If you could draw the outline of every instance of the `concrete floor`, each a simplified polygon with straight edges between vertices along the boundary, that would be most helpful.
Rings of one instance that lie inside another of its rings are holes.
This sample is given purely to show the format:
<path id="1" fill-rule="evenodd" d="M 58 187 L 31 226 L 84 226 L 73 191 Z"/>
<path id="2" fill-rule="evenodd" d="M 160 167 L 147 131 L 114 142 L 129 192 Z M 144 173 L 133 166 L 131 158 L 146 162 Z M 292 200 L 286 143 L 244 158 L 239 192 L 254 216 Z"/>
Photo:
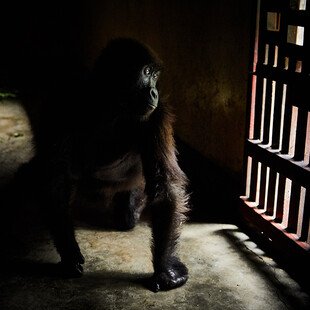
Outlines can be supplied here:
<path id="1" fill-rule="evenodd" d="M 8 203 L 0 207 L 8 211 L 8 218 L 0 217 L 0 241 L 2 245 L 0 277 L 0 309 L 135 309 L 246 309 L 257 310 L 310 309 L 310 298 L 293 279 L 259 248 L 236 226 L 230 223 L 189 223 L 185 225 L 182 235 L 180 247 L 180 256 L 190 269 L 190 278 L 186 285 L 173 291 L 154 293 L 147 290 L 143 285 L 144 281 L 152 272 L 150 249 L 150 230 L 145 222 L 141 222 L 132 232 L 116 232 L 79 223 L 77 229 L 77 237 L 86 260 L 83 277 L 78 279 L 63 279 L 57 275 L 57 263 L 59 259 L 48 234 L 36 215 L 35 208 L 19 205 L 16 209 Z M 32 155 L 30 144 L 31 134 L 25 113 L 16 102 L 0 101 L 0 179 L 2 186 L 6 183 L 19 165 L 28 160 Z"/>

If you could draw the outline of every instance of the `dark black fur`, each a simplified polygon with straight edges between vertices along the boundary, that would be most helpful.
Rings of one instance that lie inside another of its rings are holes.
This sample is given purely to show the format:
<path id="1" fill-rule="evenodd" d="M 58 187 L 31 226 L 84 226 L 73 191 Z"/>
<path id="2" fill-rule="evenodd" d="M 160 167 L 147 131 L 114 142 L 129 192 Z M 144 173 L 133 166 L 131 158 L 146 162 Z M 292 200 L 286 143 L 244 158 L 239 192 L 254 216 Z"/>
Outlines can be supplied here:
<path id="1" fill-rule="evenodd" d="M 78 203 L 81 193 L 96 193 L 106 199 L 106 203 L 114 207 L 117 227 L 124 230 L 133 228 L 140 214 L 141 208 L 146 204 L 150 207 L 152 216 L 154 274 L 151 280 L 151 289 L 155 291 L 172 289 L 182 285 L 187 281 L 188 276 L 187 267 L 177 258 L 176 249 L 182 224 L 185 220 L 185 214 L 187 210 L 187 197 L 185 190 L 187 180 L 177 162 L 172 126 L 173 118 L 166 103 L 162 102 L 157 91 L 155 78 L 144 77 L 161 70 L 161 63 L 151 50 L 131 39 L 118 39 L 110 42 L 100 56 L 89 79 L 86 91 L 75 90 L 80 93 L 82 98 L 65 118 L 59 131 L 53 138 L 44 142 L 44 147 L 37 151 L 43 177 L 45 202 L 49 211 L 48 219 L 57 249 L 61 257 L 62 265 L 69 276 L 78 276 L 82 273 L 84 260 L 75 238 L 69 205 Z M 148 70 L 141 71 L 145 65 L 149 66 Z"/>

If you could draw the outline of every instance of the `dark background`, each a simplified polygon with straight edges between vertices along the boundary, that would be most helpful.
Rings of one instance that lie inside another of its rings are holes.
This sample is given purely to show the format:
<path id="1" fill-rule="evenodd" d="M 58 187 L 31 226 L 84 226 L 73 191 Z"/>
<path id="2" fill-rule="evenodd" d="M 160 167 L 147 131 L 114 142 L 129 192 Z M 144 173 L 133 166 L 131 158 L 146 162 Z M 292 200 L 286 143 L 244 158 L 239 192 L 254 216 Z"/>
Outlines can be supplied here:
<path id="1" fill-rule="evenodd" d="M 165 67 L 161 82 L 163 93 L 168 95 L 175 112 L 177 119 L 175 126 L 181 164 L 191 180 L 192 199 L 196 209 L 206 211 L 206 218 L 211 219 L 214 212 L 223 214 L 234 213 L 234 208 L 241 193 L 241 176 L 243 157 L 243 145 L 245 138 L 245 127 L 247 92 L 247 84 L 254 19 L 253 8 L 255 1 L 241 0 L 224 0 L 210 1 L 188 0 L 117 0 L 111 1 L 90 0 L 71 3 L 64 1 L 42 1 L 37 3 L 30 1 L 9 1 L 5 6 L 1 4 L 0 39 L 0 88 L 18 89 L 27 89 L 39 93 L 47 83 L 57 97 L 58 86 L 87 72 L 92 66 L 100 51 L 111 38 L 120 37 L 130 37 L 135 38 L 151 46 L 164 61 Z M 36 104 L 28 103 L 27 110 L 37 110 Z M 203 219 L 205 215 L 198 215 L 199 219 Z"/>

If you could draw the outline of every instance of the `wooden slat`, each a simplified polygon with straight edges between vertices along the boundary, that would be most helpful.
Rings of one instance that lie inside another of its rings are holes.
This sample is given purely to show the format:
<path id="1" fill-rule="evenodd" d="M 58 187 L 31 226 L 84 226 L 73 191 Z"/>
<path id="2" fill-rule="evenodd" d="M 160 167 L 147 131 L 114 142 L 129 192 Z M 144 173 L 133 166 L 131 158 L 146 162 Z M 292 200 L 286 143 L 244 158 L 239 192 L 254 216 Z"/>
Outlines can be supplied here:
<path id="1" fill-rule="evenodd" d="M 297 180 L 303 186 L 307 186 L 310 182 L 310 167 L 306 167 L 302 166 L 290 159 L 286 158 L 286 156 L 276 153 L 271 152 L 269 149 L 264 149 L 261 145 L 252 142 L 248 140 L 246 143 L 246 152 L 249 156 L 254 157 L 259 161 L 271 167 L 280 173 L 293 180 Z"/>
<path id="2" fill-rule="evenodd" d="M 310 255 L 310 162 L 308 162 L 309 128 L 307 121 L 310 109 L 310 10 L 309 2 L 303 11 L 291 7 L 291 0 L 260 0 L 259 32 L 255 42 L 258 42 L 257 61 L 253 75 L 257 80 L 256 99 L 249 100 L 252 109 L 251 120 L 251 140 L 247 140 L 245 144 L 245 157 L 250 156 L 255 164 L 252 170 L 255 182 L 251 179 L 251 194 L 249 198 L 242 197 L 243 202 L 241 206 L 242 213 L 248 224 L 259 236 L 263 236 L 266 244 L 270 243 L 272 248 L 281 253 L 280 258 L 285 257 L 294 271 L 308 267 Z M 303 47 L 295 44 L 295 25 L 304 27 Z M 264 50 L 268 44 L 268 53 Z M 291 32 L 288 39 L 288 28 Z M 262 123 L 262 109 L 264 113 Z M 275 85 L 273 94 L 272 85 Z M 280 28 L 278 23 L 280 19 Z"/>
<path id="3" fill-rule="evenodd" d="M 300 192 L 301 186 L 296 182 L 292 182 L 291 194 L 289 208 L 288 224 L 287 231 L 291 232 L 292 233 L 297 234 L 298 213 L 299 209 L 300 196 Z"/>
<path id="4" fill-rule="evenodd" d="M 296 137 L 295 151 L 294 156 L 294 160 L 301 161 L 304 159 L 305 149 L 306 136 L 307 124 L 308 115 L 307 111 L 305 111 L 301 109 L 299 109 L 298 114 L 297 126 Z"/>
<path id="5" fill-rule="evenodd" d="M 310 78 L 306 71 L 306 66 L 307 62 L 303 62 L 303 73 L 290 72 L 285 70 L 281 68 L 273 67 L 271 68 L 265 65 L 258 65 L 255 74 L 258 80 L 263 80 L 263 78 L 271 79 L 280 83 L 286 84 L 288 88 L 287 99 L 287 105 L 294 105 L 305 110 L 310 111 L 310 93 L 308 90 L 310 86 Z M 292 68 L 296 68 L 296 61 L 292 66 Z M 259 92 L 255 95 L 259 97 Z M 290 58 L 290 65 L 292 62 Z"/>
<path id="6" fill-rule="evenodd" d="M 284 114 L 284 122 L 282 134 L 282 142 L 281 153 L 284 154 L 288 154 L 289 152 L 290 135 L 291 129 L 292 108 L 292 106 L 288 104 L 286 99 Z"/>
<path id="7" fill-rule="evenodd" d="M 262 104 L 263 98 L 263 78 L 257 77 L 256 92 L 256 96 L 254 113 L 254 133 L 253 138 L 256 139 L 260 139 L 261 123 Z"/>
<path id="8" fill-rule="evenodd" d="M 273 126 L 271 148 L 275 149 L 279 149 L 280 135 L 281 118 L 282 106 L 282 101 L 284 85 L 279 83 L 278 82 L 276 86 L 275 97 L 274 109 Z"/>
<path id="9" fill-rule="evenodd" d="M 267 79 L 266 84 L 265 104 L 264 115 L 263 134 L 263 139 L 262 143 L 264 144 L 268 144 L 269 142 L 269 134 L 271 115 L 271 111 L 272 91 L 272 81 Z"/>
<path id="10" fill-rule="evenodd" d="M 254 202 L 256 198 L 257 179 L 258 167 L 258 162 L 257 160 L 252 158 L 251 176 L 250 185 L 250 197 L 249 195 L 250 200 Z"/>
<path id="11" fill-rule="evenodd" d="M 307 241 L 307 239 L 309 235 L 309 231 L 310 213 L 310 187 L 308 187 L 307 189 L 306 187 L 306 192 L 304 208 L 303 219 L 301 233 L 300 240 L 303 241 Z"/>
<path id="12" fill-rule="evenodd" d="M 260 187 L 259 193 L 258 206 L 256 206 L 260 209 L 264 209 L 265 205 L 265 199 L 267 186 L 266 182 L 267 172 L 267 166 L 262 164 L 261 167 L 260 178 L 259 189 Z"/>
<path id="13" fill-rule="evenodd" d="M 260 212 L 260 210 L 252 206 L 244 197 L 240 197 L 242 201 L 241 205 L 241 209 L 243 213 L 245 219 L 251 227 L 255 227 L 256 231 L 263 232 L 264 235 L 273 237 L 272 239 L 273 247 L 276 248 L 284 254 L 288 255 L 291 259 L 294 256 L 298 258 L 305 257 L 307 258 L 307 263 L 309 263 L 310 255 L 310 246 L 308 243 L 298 240 L 296 235 L 288 232 L 282 228 L 281 224 L 278 224 L 271 220 L 270 217 L 262 215 Z"/>
<path id="14" fill-rule="evenodd" d="M 281 174 L 279 175 L 278 192 L 277 201 L 275 217 L 275 222 L 280 223 L 282 223 L 283 217 L 284 205 L 285 189 L 286 177 Z"/>
<path id="15" fill-rule="evenodd" d="M 274 212 L 274 205 L 276 197 L 276 181 L 277 173 L 272 169 L 270 169 L 269 177 L 268 192 L 268 197 L 267 202 L 265 215 L 273 216 Z"/>

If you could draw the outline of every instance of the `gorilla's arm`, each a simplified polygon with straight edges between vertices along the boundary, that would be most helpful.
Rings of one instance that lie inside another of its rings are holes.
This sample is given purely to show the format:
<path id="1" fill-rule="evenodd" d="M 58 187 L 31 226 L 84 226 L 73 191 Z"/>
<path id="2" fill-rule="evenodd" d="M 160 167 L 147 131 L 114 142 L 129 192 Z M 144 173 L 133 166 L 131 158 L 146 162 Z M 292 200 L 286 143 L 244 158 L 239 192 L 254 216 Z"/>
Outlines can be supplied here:
<path id="1" fill-rule="evenodd" d="M 151 287 L 154 291 L 171 289 L 182 285 L 187 281 L 188 275 L 187 269 L 184 264 L 179 261 L 176 253 L 176 249 L 180 233 L 181 226 L 185 219 L 185 214 L 187 211 L 187 196 L 185 192 L 185 188 L 187 183 L 187 178 L 178 165 L 172 127 L 172 115 L 160 104 L 157 111 L 153 114 L 146 134 L 144 148 L 142 152 L 143 167 L 146 180 L 146 190 L 148 197 L 148 203 L 151 207 L 152 213 L 153 251 L 153 255 L 154 275 L 152 279 Z"/>
<path id="2" fill-rule="evenodd" d="M 42 202 L 44 206 L 46 220 L 52 234 L 55 246 L 61 257 L 61 266 L 66 276 L 75 277 L 82 275 L 83 269 L 84 258 L 80 251 L 79 246 L 75 238 L 74 229 L 70 206 L 70 200 L 74 183 L 72 177 L 71 167 L 72 163 L 72 146 L 71 139 L 63 138 L 52 144 L 47 151 L 48 155 L 43 155 L 45 164 L 40 172 L 42 176 L 42 187 L 44 200 Z"/>

